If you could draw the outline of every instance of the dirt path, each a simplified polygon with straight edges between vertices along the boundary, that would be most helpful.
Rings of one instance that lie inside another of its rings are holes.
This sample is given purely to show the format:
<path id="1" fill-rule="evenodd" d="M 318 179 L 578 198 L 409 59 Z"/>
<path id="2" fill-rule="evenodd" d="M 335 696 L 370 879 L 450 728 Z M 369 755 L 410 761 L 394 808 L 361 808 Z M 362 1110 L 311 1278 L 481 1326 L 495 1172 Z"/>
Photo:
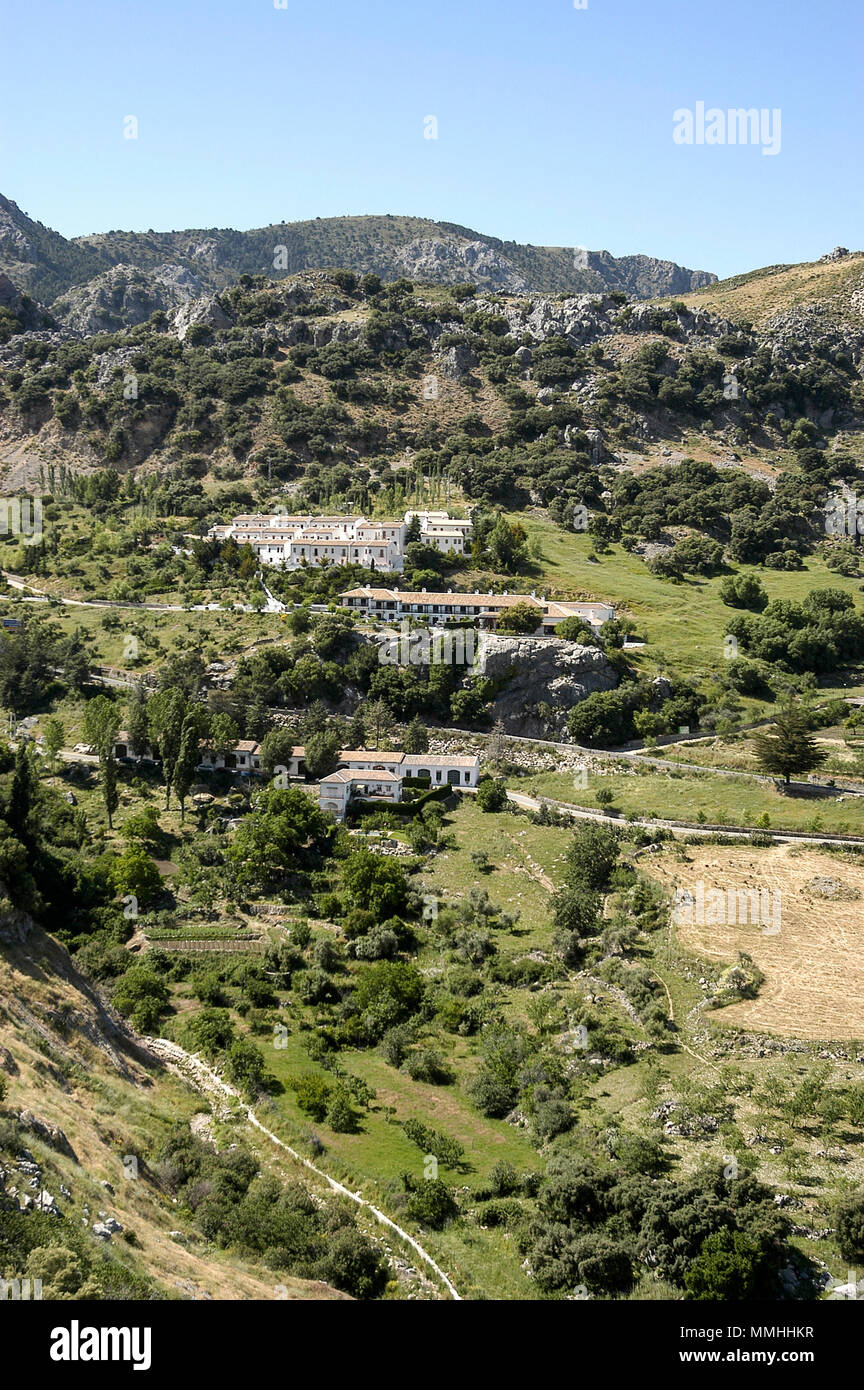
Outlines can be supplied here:
<path id="1" fill-rule="evenodd" d="M 529 867 L 532 876 L 550 893 L 556 892 L 556 886 L 552 880 L 519 842 L 517 838 L 507 833 L 506 838 L 512 843 L 514 847 L 524 859 Z"/>
<path id="2" fill-rule="evenodd" d="M 251 1107 L 245 1103 L 239 1093 L 198 1057 L 166 1039 L 149 1037 L 143 1040 L 147 1047 L 192 1087 L 205 1095 L 223 1115 L 232 1101 L 239 1103 L 248 1121 L 272 1142 L 321 1179 L 334 1191 L 367 1210 L 377 1221 L 390 1229 L 402 1240 L 431 1268 L 455 1301 L 462 1301 L 453 1283 L 440 1267 L 413 1237 L 358 1193 L 352 1192 L 283 1141 L 260 1122 Z"/>

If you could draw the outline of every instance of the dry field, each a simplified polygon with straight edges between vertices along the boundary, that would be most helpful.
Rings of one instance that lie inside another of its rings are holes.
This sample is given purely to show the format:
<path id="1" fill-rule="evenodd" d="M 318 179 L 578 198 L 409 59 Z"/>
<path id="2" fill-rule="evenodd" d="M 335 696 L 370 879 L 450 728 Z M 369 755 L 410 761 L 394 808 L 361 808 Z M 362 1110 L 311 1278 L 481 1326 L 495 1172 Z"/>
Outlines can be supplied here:
<path id="1" fill-rule="evenodd" d="M 773 936 L 749 921 L 716 924 L 678 921 L 672 928 L 683 948 L 718 962 L 733 963 L 739 950 L 748 953 L 766 976 L 756 999 L 738 1002 L 709 1015 L 715 1022 L 818 1041 L 864 1038 L 864 866 L 814 849 L 797 850 L 791 844 L 765 850 L 709 845 L 686 848 L 690 862 L 684 865 L 667 852 L 644 867 L 670 889 L 693 890 L 701 880 L 707 894 L 714 890 L 767 889 L 781 894 L 780 932 Z"/>

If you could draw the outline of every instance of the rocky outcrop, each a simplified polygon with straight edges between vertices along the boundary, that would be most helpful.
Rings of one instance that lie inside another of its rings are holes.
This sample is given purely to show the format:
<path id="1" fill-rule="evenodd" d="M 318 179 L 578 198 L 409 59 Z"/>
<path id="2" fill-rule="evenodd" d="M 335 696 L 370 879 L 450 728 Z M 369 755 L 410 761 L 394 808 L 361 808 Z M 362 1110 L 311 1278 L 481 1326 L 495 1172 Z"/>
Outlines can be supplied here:
<path id="1" fill-rule="evenodd" d="M 0 882 L 0 945 L 19 945 L 25 943 L 35 927 L 33 920 L 28 913 L 10 905 L 10 901 L 5 895 L 5 886 Z"/>
<path id="2" fill-rule="evenodd" d="M 8 276 L 0 273 L 0 309 L 6 310 L 15 317 L 23 331 L 37 331 L 49 329 L 55 325 L 51 316 L 28 296 L 22 293 Z"/>
<path id="3" fill-rule="evenodd" d="M 84 285 L 72 289 L 55 301 L 52 310 L 56 318 L 67 328 L 77 333 L 86 334 L 115 331 L 143 323 L 156 311 L 170 311 L 201 294 L 203 283 L 188 269 L 182 265 L 166 264 L 145 272 L 132 265 L 117 265 Z"/>
<path id="4" fill-rule="evenodd" d="M 469 346 L 462 344 L 456 344 L 436 355 L 436 365 L 443 375 L 453 380 L 459 380 L 478 364 L 478 358 Z"/>
<path id="5" fill-rule="evenodd" d="M 539 738 L 567 739 L 566 721 L 570 708 L 595 692 L 613 689 L 618 686 L 618 676 L 603 650 L 553 638 L 513 637 L 486 635 L 481 643 L 478 666 L 480 673 L 503 684 L 494 706 L 494 718 L 504 732 Z"/>
<path id="6" fill-rule="evenodd" d="M 179 340 L 183 341 L 193 325 L 202 325 L 214 331 L 232 326 L 232 321 L 215 296 L 206 296 L 183 303 L 174 314 L 174 327 Z"/>
<path id="7" fill-rule="evenodd" d="M 408 277 L 420 281 L 449 284 L 472 281 L 512 293 L 522 293 L 527 287 L 525 279 L 507 258 L 481 240 L 462 242 L 450 238 L 417 238 L 396 251 L 396 260 Z"/>
<path id="8" fill-rule="evenodd" d="M 57 1126 L 35 1116 L 32 1111 L 25 1109 L 17 1112 L 17 1120 L 21 1127 L 29 1131 L 54 1150 L 71 1158 L 77 1163 L 77 1158 L 71 1144 L 63 1130 Z"/>

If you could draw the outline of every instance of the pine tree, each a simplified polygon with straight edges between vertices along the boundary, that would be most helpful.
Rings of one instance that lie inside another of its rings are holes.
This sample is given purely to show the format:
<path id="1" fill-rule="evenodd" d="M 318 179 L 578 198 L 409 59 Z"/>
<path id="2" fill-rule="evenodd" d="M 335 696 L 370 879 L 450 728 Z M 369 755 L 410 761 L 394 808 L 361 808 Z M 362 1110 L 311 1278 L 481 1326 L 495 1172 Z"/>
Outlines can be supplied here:
<path id="1" fill-rule="evenodd" d="M 17 837 L 25 843 L 29 841 L 28 828 L 28 820 L 35 797 L 36 789 L 36 774 L 28 744 L 22 739 L 17 752 L 11 790 L 5 818 Z"/>
<path id="2" fill-rule="evenodd" d="M 772 775 L 782 775 L 787 787 L 792 775 L 813 770 L 825 761 L 826 753 L 820 750 L 810 734 L 806 719 L 800 710 L 790 707 L 778 714 L 772 730 L 754 735 L 754 742 L 757 760 L 763 771 Z"/>
<path id="3" fill-rule="evenodd" d="M 404 752 L 410 754 L 422 754 L 428 751 L 429 745 L 428 731 L 418 715 L 415 715 L 408 726 L 403 742 Z"/>

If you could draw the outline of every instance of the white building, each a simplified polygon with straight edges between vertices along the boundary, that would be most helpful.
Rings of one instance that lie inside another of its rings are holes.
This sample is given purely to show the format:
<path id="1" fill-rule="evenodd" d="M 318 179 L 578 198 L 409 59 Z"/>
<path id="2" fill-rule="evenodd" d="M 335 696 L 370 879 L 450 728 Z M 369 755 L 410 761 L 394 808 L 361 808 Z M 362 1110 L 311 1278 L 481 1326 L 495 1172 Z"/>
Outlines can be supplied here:
<path id="1" fill-rule="evenodd" d="M 370 799 L 392 804 L 401 800 L 402 783 L 400 778 L 387 771 L 366 772 L 343 769 L 335 772 L 321 779 L 319 786 L 319 808 L 330 813 L 339 821 L 344 820 L 351 800 L 356 797 L 366 800 Z"/>
<path id="2" fill-rule="evenodd" d="M 343 606 L 368 618 L 376 617 L 389 621 L 412 617 L 426 620 L 430 625 L 475 618 L 480 626 L 492 626 L 503 611 L 517 605 L 528 605 L 537 608 L 537 633 L 553 633 L 557 624 L 567 617 L 577 616 L 597 631 L 615 617 L 615 610 L 611 605 L 597 601 L 584 602 L 552 601 L 532 594 L 496 594 L 411 591 L 363 586 L 343 592 L 340 597 Z"/>
<path id="3" fill-rule="evenodd" d="M 475 755 L 459 755 L 407 754 L 395 751 L 343 750 L 339 753 L 340 768 L 319 782 L 319 807 L 335 815 L 338 820 L 344 819 L 352 798 L 371 799 L 393 804 L 401 800 L 403 784 L 406 779 L 428 780 L 430 787 L 476 788 L 479 776 L 479 757 Z"/>
<path id="4" fill-rule="evenodd" d="M 313 516 L 309 514 L 288 515 L 284 513 L 240 515 L 229 525 L 216 525 L 208 533 L 209 538 L 223 541 L 231 537 L 239 544 L 250 544 L 260 563 L 294 569 L 302 565 L 326 566 L 355 564 L 384 572 L 401 572 L 404 567 L 404 554 L 412 522 L 418 520 L 420 541 L 446 554 L 464 555 L 470 549 L 471 521 L 452 518 L 445 512 L 407 512 L 401 522 L 372 521 L 362 516 Z"/>

